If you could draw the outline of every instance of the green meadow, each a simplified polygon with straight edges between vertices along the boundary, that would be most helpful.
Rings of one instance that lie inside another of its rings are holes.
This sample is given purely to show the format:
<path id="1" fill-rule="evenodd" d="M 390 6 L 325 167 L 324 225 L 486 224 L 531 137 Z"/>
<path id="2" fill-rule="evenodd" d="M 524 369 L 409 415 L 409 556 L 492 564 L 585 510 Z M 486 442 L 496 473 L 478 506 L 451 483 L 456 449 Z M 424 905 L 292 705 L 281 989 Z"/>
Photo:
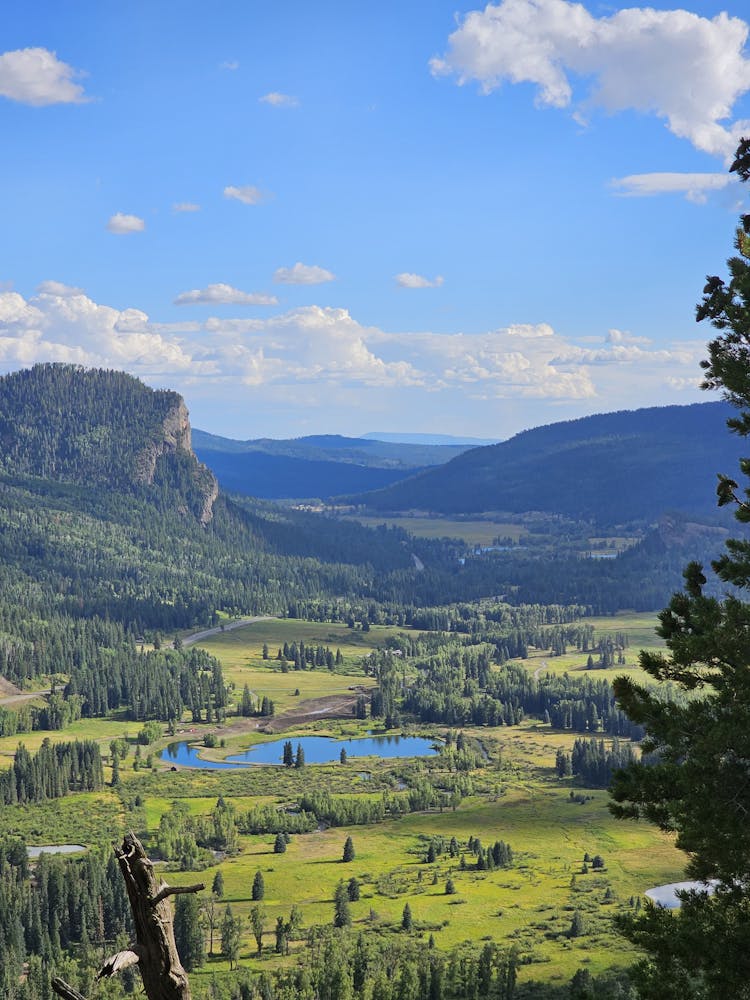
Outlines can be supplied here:
<path id="1" fill-rule="evenodd" d="M 488 756 L 484 766 L 472 773 L 476 790 L 455 810 L 417 812 L 377 824 L 332 828 L 293 836 L 285 854 L 273 854 L 274 835 L 240 837 L 240 853 L 200 872 L 169 873 L 174 883 L 211 882 L 219 866 L 225 879 L 225 899 L 235 913 L 247 917 L 253 904 L 249 891 L 256 871 L 261 870 L 265 883 L 266 936 L 264 956 L 257 958 L 247 922 L 240 962 L 257 970 L 288 961 L 274 954 L 272 929 L 278 916 L 287 916 L 293 902 L 301 907 L 305 927 L 332 921 L 334 892 L 340 880 L 358 879 L 361 887 L 360 901 L 351 904 L 355 929 L 397 934 L 405 902 L 410 904 L 418 933 L 434 936 L 437 946 L 445 949 L 468 939 L 490 939 L 519 949 L 524 958 L 524 978 L 565 982 L 583 963 L 593 972 L 632 961 L 635 953 L 613 932 L 611 917 L 650 887 L 680 878 L 684 860 L 668 838 L 647 825 L 615 820 L 608 812 L 606 791 L 585 789 L 554 776 L 554 756 L 558 746 L 569 750 L 576 734 L 554 732 L 540 723 L 499 730 L 466 730 L 467 735 L 480 740 Z M 169 795 L 170 775 L 130 776 L 126 788 L 139 789 L 145 805 L 141 814 L 146 836 L 155 832 L 162 812 L 183 797 L 193 814 L 209 814 L 217 799 L 207 793 L 211 783 L 242 812 L 256 801 L 290 807 L 304 788 L 328 788 L 334 793 L 373 795 L 371 782 L 390 784 L 401 775 L 420 770 L 420 763 L 366 761 L 371 781 L 362 780 L 356 760 L 345 765 L 306 767 L 297 772 L 275 767 L 253 768 L 252 783 L 266 792 L 262 797 L 229 794 L 228 783 L 244 776 L 201 772 L 201 795 L 191 797 L 191 781 L 182 771 L 176 795 Z M 514 866 L 489 872 L 474 870 L 474 857 L 466 848 L 469 837 L 478 837 L 486 846 L 503 839 L 513 847 Z M 433 865 L 426 862 L 427 848 L 432 837 L 457 838 L 468 865 L 461 871 L 460 857 L 439 856 Z M 584 915 L 586 934 L 572 940 L 567 933 L 576 909 Z M 347 865 L 340 859 L 347 834 L 353 838 L 357 857 Z M 583 872 L 585 854 L 604 858 L 604 870 Z M 226 968 L 224 960 L 216 956 L 197 976 Z M 454 880 L 455 894 L 445 894 L 447 878 Z M 586 801 L 571 801 L 571 788 Z"/>
<path id="2" fill-rule="evenodd" d="M 579 733 L 559 732 L 529 719 L 520 726 L 465 730 L 480 765 L 469 773 L 473 789 L 456 808 L 410 813 L 380 822 L 293 835 L 285 853 L 273 853 L 274 835 L 239 837 L 239 854 L 218 858 L 202 871 L 174 871 L 172 865 L 158 862 L 171 884 L 211 883 L 218 867 L 223 873 L 226 893 L 218 908 L 219 919 L 227 902 L 244 920 L 240 964 L 259 970 L 289 963 L 304 946 L 304 928 L 333 921 L 333 896 L 340 880 L 358 879 L 361 898 L 350 905 L 355 929 L 381 934 L 399 934 L 404 904 L 410 904 L 417 933 L 446 949 L 467 940 L 492 940 L 520 951 L 522 979 L 564 983 L 584 964 L 593 973 L 632 962 L 636 954 L 613 930 L 611 915 L 629 907 L 647 888 L 680 879 L 685 859 L 668 838 L 649 825 L 615 820 L 609 813 L 607 793 L 557 778 L 554 767 L 556 749 L 570 750 Z M 440 780 L 442 757 L 413 761 L 350 758 L 346 764 L 301 767 L 256 766 L 237 771 L 175 770 L 158 758 L 170 738 L 165 734 L 154 746 L 144 749 L 137 770 L 133 747 L 120 766 L 121 788 L 76 795 L 40 805 L 6 807 L 3 829 L 24 834 L 30 844 L 110 842 L 132 827 L 153 850 L 161 817 L 179 800 L 193 816 L 209 815 L 220 795 L 240 814 L 261 803 L 293 810 L 305 791 L 325 789 L 335 796 L 407 795 L 403 789 L 421 780 Z M 373 722 L 344 718 L 304 718 L 304 701 L 351 693 L 350 687 L 373 683 L 362 674 L 360 658 L 400 630 L 374 626 L 368 633 L 326 623 L 274 619 L 212 636 L 201 643 L 221 660 L 225 675 L 238 692 L 244 684 L 277 702 L 276 729 L 289 719 L 284 738 L 313 733 L 336 736 L 363 734 Z M 140 724 L 113 719 L 83 720 L 61 732 L 28 734 L 21 739 L 33 750 L 45 739 L 93 738 L 107 756 L 112 738 L 135 738 Z M 273 658 L 285 641 L 341 648 L 344 660 L 340 668 L 282 672 L 278 661 L 261 659 L 264 642 Z M 226 743 L 203 753 L 216 760 L 269 736 L 248 729 L 248 720 L 229 720 L 220 727 L 183 722 L 181 736 L 200 742 L 209 728 Z M 625 615 L 593 620 L 597 636 L 625 632 L 629 635 L 628 666 L 635 664 L 639 642 L 656 647 L 655 616 Z M 264 953 L 258 958 L 249 925 L 250 887 L 258 869 L 266 881 Z M 467 842 L 478 837 L 486 847 L 501 839 L 512 847 L 515 862 L 508 868 L 480 872 Z M 278 915 L 286 918 L 293 903 L 302 910 L 303 930 L 287 958 L 275 954 L 273 931 Z M 527 668 L 584 670 L 587 653 L 554 657 L 532 651 Z M 459 841 L 459 855 L 441 854 L 428 864 L 427 848 L 433 837 Z M 200 981 L 229 968 L 219 951 L 216 933 L 215 954 L 194 976 Z M 347 864 L 341 860 L 346 835 L 353 837 L 357 857 Z M 583 915 L 585 934 L 575 938 L 568 935 L 575 912 Z M 19 739 L 0 739 L 0 755 L 9 758 Z M 408 727 L 432 737 L 444 735 L 446 727 Z M 583 862 L 586 855 L 603 857 L 604 867 L 596 870 Z M 153 769 L 146 769 L 141 761 L 153 753 Z M 453 880 L 455 893 L 446 893 L 447 879 Z"/>
<path id="3" fill-rule="evenodd" d="M 570 647 L 565 654 L 555 656 L 544 650 L 530 649 L 528 659 L 523 662 L 530 671 L 538 676 L 543 672 L 558 674 L 567 673 L 584 673 L 594 679 L 611 679 L 618 675 L 626 675 L 640 681 L 649 679 L 639 664 L 639 653 L 641 649 L 656 651 L 664 649 L 664 642 L 655 632 L 659 620 L 655 613 L 647 614 L 631 612 L 621 612 L 615 615 L 585 618 L 582 623 L 593 625 L 594 631 L 594 645 L 608 636 L 614 637 L 616 633 L 623 634 L 629 643 L 624 651 L 625 662 L 606 669 L 588 667 L 589 652 L 582 652 Z M 599 659 L 596 651 L 592 649 L 591 654 L 595 662 Z"/>
<path id="4" fill-rule="evenodd" d="M 356 685 L 371 685 L 371 680 L 365 678 L 360 664 L 362 657 L 383 644 L 388 636 L 397 634 L 404 629 L 373 625 L 366 633 L 340 624 L 314 622 L 291 618 L 263 620 L 231 631 L 221 632 L 202 640 L 200 645 L 220 660 L 226 681 L 235 685 L 235 690 L 241 692 L 245 683 L 255 692 L 273 698 L 277 712 L 293 708 L 297 701 L 331 696 L 346 693 L 356 677 Z M 282 674 L 277 656 L 278 649 L 293 643 L 329 647 L 335 653 L 339 648 L 344 663 L 333 671 L 318 667 L 315 671 L 289 671 Z M 262 655 L 264 643 L 268 646 L 270 660 L 264 662 Z"/>

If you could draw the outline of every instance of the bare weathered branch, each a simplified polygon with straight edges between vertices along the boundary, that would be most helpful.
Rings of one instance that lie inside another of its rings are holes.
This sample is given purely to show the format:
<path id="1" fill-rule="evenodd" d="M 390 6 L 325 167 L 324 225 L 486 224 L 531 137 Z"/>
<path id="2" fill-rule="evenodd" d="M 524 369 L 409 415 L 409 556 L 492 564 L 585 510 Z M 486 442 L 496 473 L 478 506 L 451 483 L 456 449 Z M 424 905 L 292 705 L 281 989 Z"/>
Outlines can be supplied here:
<path id="1" fill-rule="evenodd" d="M 124 969 L 138 963 L 141 957 L 141 950 L 137 947 L 121 951 L 107 958 L 97 975 L 96 980 L 107 977 L 111 977 Z"/>
<path id="2" fill-rule="evenodd" d="M 181 964 L 174 937 L 172 905 L 167 901 L 169 896 L 187 893 L 196 893 L 204 888 L 203 884 L 181 887 L 171 887 L 156 876 L 153 864 L 146 854 L 138 838 L 131 832 L 125 836 L 121 847 L 114 849 L 126 887 L 135 929 L 135 944 L 109 957 L 98 974 L 97 979 L 112 976 L 137 963 L 148 1000 L 192 1000 L 188 978 Z M 81 994 L 57 977 L 52 982 L 53 989 L 64 1000 L 87 1000 Z"/>
<path id="3" fill-rule="evenodd" d="M 167 898 L 171 893 L 168 886 L 155 875 L 154 867 L 135 834 L 131 832 L 125 836 L 122 846 L 116 853 L 126 887 L 134 922 L 136 942 L 132 949 L 139 957 L 138 965 L 148 1000 L 192 1000 L 188 978 L 181 964 L 174 939 L 172 907 Z"/>
<path id="4" fill-rule="evenodd" d="M 52 990 L 65 1000 L 87 1000 L 84 996 L 59 977 L 54 977 L 51 981 Z"/>
<path id="5" fill-rule="evenodd" d="M 157 894 L 154 898 L 149 901 L 149 905 L 153 907 L 164 899 L 173 895 L 198 893 L 206 888 L 204 882 L 189 886 L 171 886 L 165 885 Z"/>

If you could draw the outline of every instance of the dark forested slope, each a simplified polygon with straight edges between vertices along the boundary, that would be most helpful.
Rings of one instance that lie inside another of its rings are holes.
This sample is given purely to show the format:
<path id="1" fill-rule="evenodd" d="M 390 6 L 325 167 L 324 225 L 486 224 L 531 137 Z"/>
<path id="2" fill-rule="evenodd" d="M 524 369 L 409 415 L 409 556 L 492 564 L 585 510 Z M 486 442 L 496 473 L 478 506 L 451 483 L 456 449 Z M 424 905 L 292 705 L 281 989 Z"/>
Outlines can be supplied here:
<path id="1" fill-rule="evenodd" d="M 652 521 L 669 509 L 701 513 L 715 510 L 716 473 L 736 470 L 742 443 L 725 428 L 731 409 L 728 404 L 714 402 L 684 406 L 658 407 L 591 416 L 528 430 L 501 444 L 469 450 L 438 469 L 433 469 L 379 491 L 348 499 L 378 510 L 422 509 L 451 514 L 496 510 L 513 512 L 544 511 L 611 525 L 631 521 Z"/>
<path id="2" fill-rule="evenodd" d="M 90 369 L 64 364 L 42 364 L 0 378 L 0 471 L 9 476 L 36 477 L 53 482 L 76 484 L 95 490 L 103 488 L 154 497 L 165 489 L 175 488 L 186 505 L 205 522 L 210 519 L 218 485 L 210 471 L 198 463 L 191 446 L 191 431 L 186 406 L 177 392 L 152 390 L 124 372 Z"/>
<path id="3" fill-rule="evenodd" d="M 230 492 L 270 499 L 326 497 L 343 493 L 371 491 L 390 485 L 427 467 L 441 464 L 464 452 L 468 446 L 418 444 L 351 438 L 338 435 L 317 435 L 285 440 L 264 438 L 242 441 L 225 438 L 197 430 L 193 433 L 193 443 L 197 455 L 217 476 L 223 488 Z"/>

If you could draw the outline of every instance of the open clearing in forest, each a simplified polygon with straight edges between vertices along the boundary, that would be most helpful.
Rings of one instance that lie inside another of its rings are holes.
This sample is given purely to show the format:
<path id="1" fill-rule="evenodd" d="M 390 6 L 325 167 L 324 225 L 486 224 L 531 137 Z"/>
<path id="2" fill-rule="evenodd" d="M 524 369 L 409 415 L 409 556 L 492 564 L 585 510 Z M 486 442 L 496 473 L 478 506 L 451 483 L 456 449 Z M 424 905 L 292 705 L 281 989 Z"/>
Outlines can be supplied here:
<path id="1" fill-rule="evenodd" d="M 371 686 L 374 681 L 364 676 L 360 664 L 362 657 L 383 645 L 388 637 L 403 633 L 404 629 L 373 625 L 367 632 L 349 628 L 345 625 L 296 619 L 268 619 L 228 632 L 216 634 L 198 644 L 220 660 L 226 681 L 235 685 L 235 697 L 240 697 L 245 683 L 257 695 L 266 695 L 274 701 L 277 712 L 293 709 L 300 700 L 347 694 L 352 686 Z M 286 673 L 281 671 L 277 655 L 286 642 L 289 646 L 293 643 L 330 648 L 334 654 L 339 649 L 344 662 L 332 672 L 322 665 L 310 670 L 295 670 L 291 662 Z M 269 661 L 264 661 L 262 655 L 264 643 L 269 647 Z"/>
<path id="2" fill-rule="evenodd" d="M 651 680 L 639 665 L 639 653 L 642 648 L 651 651 L 665 650 L 664 642 L 655 632 L 658 622 L 657 613 L 620 612 L 616 615 L 592 617 L 581 619 L 581 624 L 591 624 L 594 629 L 594 648 L 583 653 L 570 646 L 564 654 L 557 656 L 551 655 L 549 651 L 530 648 L 528 660 L 523 661 L 528 669 L 537 676 L 544 672 L 559 674 L 565 673 L 584 675 L 594 680 L 605 679 L 611 682 L 617 675 L 626 675 L 637 681 Z M 625 664 L 618 664 L 606 669 L 587 666 L 589 655 L 597 662 L 599 657 L 595 647 L 600 640 L 610 637 L 614 640 L 616 634 L 625 635 L 628 644 L 624 651 Z"/>

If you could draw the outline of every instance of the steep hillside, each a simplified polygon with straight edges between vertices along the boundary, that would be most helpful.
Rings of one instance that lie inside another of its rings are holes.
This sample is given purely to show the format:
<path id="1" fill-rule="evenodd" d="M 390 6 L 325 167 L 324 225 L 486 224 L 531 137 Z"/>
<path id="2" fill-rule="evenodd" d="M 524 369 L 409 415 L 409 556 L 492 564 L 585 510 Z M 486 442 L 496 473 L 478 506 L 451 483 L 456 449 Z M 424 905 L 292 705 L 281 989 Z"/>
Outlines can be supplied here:
<path id="1" fill-rule="evenodd" d="M 733 412 L 727 404 L 716 402 L 680 407 L 661 407 L 605 414 L 528 430 L 501 444 L 470 450 L 438 469 L 429 470 L 386 489 L 345 499 L 378 510 L 420 509 L 450 514 L 496 511 L 521 512 L 533 510 L 557 513 L 606 525 L 635 521 L 652 521 L 664 512 L 673 509 L 702 514 L 715 511 L 716 472 L 732 473 L 742 452 L 741 441 L 726 430 L 726 418 Z"/>
<path id="2" fill-rule="evenodd" d="M 182 398 L 176 392 L 152 390 L 136 379 L 122 372 L 90 369 L 70 365 L 46 364 L 0 377 L 0 471 L 11 476 L 36 477 L 50 481 L 150 494 L 173 489 L 178 504 L 186 505 L 204 523 L 209 522 L 219 487 L 210 471 L 198 462 L 192 450 L 188 411 Z"/>

